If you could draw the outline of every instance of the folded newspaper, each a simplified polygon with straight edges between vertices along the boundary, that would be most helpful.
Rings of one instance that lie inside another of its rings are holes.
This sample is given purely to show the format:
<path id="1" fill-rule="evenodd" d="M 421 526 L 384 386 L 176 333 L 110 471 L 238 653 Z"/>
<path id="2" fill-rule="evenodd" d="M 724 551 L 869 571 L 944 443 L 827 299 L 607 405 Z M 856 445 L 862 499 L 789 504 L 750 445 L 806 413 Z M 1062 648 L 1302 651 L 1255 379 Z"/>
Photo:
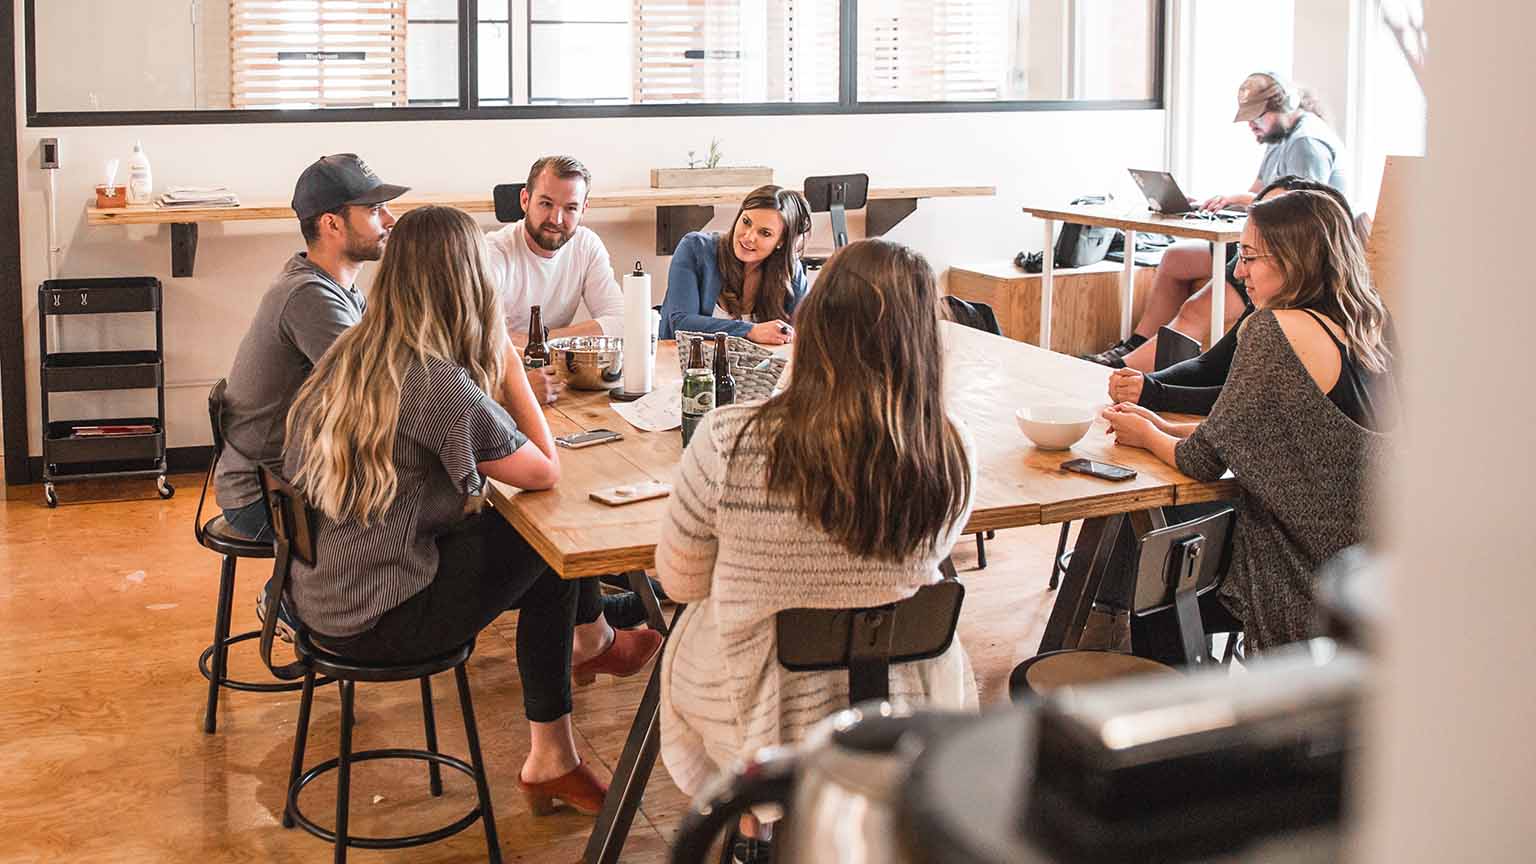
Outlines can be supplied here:
<path id="1" fill-rule="evenodd" d="M 198 207 L 239 207 L 239 199 L 230 189 L 221 186 L 201 187 L 178 186 L 171 187 L 155 199 L 155 206 L 168 209 Z"/>

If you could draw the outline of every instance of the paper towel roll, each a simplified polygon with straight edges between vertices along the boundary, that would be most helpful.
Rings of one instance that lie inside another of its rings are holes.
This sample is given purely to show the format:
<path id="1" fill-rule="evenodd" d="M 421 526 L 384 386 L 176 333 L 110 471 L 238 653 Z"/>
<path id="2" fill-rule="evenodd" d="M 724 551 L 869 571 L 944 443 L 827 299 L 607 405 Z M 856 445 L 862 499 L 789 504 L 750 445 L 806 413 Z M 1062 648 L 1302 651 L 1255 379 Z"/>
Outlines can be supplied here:
<path id="1" fill-rule="evenodd" d="M 634 271 L 625 275 L 623 282 L 624 307 L 623 326 L 623 390 L 630 395 L 649 393 L 653 387 L 654 371 L 654 358 L 650 347 L 652 330 L 651 289 L 651 276 L 644 272 L 640 262 L 636 260 Z"/>

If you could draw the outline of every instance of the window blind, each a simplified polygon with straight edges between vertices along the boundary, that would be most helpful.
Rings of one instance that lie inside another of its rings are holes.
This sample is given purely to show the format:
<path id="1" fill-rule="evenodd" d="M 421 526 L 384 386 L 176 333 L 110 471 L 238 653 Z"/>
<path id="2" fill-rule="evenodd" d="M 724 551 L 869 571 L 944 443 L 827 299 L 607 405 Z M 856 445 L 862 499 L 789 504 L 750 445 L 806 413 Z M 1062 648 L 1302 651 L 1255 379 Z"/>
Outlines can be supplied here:
<path id="1" fill-rule="evenodd" d="M 1002 97 L 1007 72 L 1009 0 L 861 0 L 859 7 L 858 99 L 868 101 L 943 101 L 990 100 Z"/>
<path id="2" fill-rule="evenodd" d="M 406 32 L 406 0 L 230 0 L 231 104 L 236 108 L 386 107 L 407 105 Z"/>
<path id="3" fill-rule="evenodd" d="M 837 101 L 839 3 L 835 0 L 635 0 L 633 8 L 633 102 L 782 102 Z"/>

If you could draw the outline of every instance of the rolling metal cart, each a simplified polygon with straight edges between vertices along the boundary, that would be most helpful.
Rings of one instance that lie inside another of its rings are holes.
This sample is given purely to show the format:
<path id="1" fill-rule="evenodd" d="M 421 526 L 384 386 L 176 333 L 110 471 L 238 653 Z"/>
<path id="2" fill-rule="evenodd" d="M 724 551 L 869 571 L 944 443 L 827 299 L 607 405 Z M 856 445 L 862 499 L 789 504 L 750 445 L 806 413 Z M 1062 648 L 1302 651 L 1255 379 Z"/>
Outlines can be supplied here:
<path id="1" fill-rule="evenodd" d="M 74 480 L 156 474 L 159 497 L 170 498 L 176 490 L 166 479 L 165 413 L 161 284 L 155 277 L 127 277 L 123 278 L 55 279 L 41 283 L 38 299 L 41 370 L 41 411 L 43 427 L 43 476 L 46 502 L 51 508 L 59 504 L 55 484 Z M 153 350 L 122 350 L 67 352 L 50 351 L 48 340 L 48 317 L 104 313 L 153 313 L 156 340 Z M 156 417 L 51 419 L 49 397 L 50 393 L 150 389 L 156 391 Z"/>

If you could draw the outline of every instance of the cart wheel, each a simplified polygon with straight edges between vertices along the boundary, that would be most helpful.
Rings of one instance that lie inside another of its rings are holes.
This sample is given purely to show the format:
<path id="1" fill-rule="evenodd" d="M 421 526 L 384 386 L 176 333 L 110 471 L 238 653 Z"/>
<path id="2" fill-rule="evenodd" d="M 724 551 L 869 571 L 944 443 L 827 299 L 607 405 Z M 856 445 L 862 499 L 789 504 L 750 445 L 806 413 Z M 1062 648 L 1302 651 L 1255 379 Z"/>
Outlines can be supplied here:
<path id="1" fill-rule="evenodd" d="M 157 479 L 157 487 L 159 496 L 163 499 L 169 499 L 173 497 L 175 493 L 175 488 L 169 483 L 164 475 L 160 475 Z"/>
<path id="2" fill-rule="evenodd" d="M 51 482 L 45 485 L 45 501 L 48 507 L 53 508 L 57 507 L 59 502 L 54 485 Z"/>

